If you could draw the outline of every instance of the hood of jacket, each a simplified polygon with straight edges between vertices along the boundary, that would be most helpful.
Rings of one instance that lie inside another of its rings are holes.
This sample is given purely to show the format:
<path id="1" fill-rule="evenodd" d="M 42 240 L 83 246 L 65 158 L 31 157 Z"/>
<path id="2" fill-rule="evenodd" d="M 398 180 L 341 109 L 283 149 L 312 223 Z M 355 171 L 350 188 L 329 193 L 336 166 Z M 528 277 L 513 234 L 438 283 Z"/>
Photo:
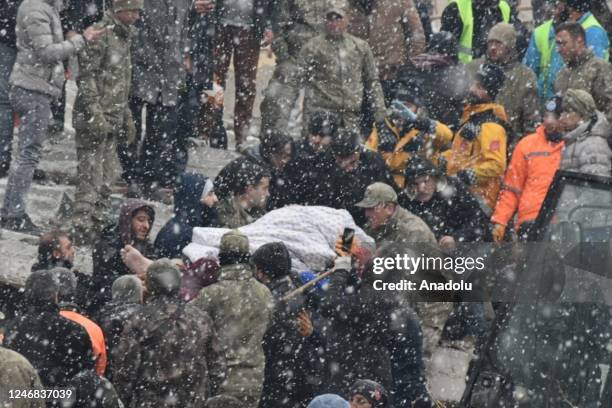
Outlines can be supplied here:
<path id="1" fill-rule="evenodd" d="M 206 183 L 209 178 L 201 174 L 193 173 L 182 173 L 178 178 L 175 186 L 174 195 L 174 216 L 192 226 L 204 226 L 204 220 L 210 218 L 214 210 L 210 208 L 201 202 L 202 193 Z"/>
<path id="2" fill-rule="evenodd" d="M 612 134 L 612 127 L 602 112 L 596 111 L 595 116 L 590 120 L 586 121 L 573 130 L 564 135 L 563 139 L 566 145 L 570 145 L 580 139 L 591 137 L 600 137 L 607 140 Z M 594 125 L 591 123 L 595 121 Z"/>
<path id="3" fill-rule="evenodd" d="M 474 104 L 466 105 L 461 119 L 461 123 L 465 123 L 473 116 L 487 111 L 491 111 L 497 118 L 505 122 L 508 122 L 508 117 L 503 106 L 499 104 L 495 103 L 482 103 L 478 104 Z"/>
<path id="4" fill-rule="evenodd" d="M 131 221 L 136 212 L 141 209 L 146 210 L 151 219 L 151 228 L 155 219 L 155 211 L 153 207 L 144 201 L 136 199 L 128 199 L 120 206 L 120 215 L 118 220 L 117 227 L 123 245 L 133 244 L 134 240 L 132 233 Z"/>

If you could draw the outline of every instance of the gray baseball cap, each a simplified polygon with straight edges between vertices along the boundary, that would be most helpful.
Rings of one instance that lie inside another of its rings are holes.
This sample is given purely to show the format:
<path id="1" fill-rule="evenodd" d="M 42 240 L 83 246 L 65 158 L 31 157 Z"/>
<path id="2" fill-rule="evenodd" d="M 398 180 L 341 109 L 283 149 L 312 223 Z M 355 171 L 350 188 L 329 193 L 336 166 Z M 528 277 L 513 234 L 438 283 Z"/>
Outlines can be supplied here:
<path id="1" fill-rule="evenodd" d="M 381 182 L 377 182 L 368 186 L 365 192 L 362 200 L 355 205 L 362 208 L 371 208 L 384 203 L 397 203 L 397 195 L 393 188 L 387 184 Z"/>

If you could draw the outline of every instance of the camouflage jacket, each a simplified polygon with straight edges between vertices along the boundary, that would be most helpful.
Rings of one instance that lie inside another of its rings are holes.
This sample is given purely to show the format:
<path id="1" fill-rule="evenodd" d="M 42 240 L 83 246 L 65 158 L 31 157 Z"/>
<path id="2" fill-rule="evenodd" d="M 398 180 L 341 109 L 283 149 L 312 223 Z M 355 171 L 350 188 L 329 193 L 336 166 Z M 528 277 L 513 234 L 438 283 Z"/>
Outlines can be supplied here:
<path id="1" fill-rule="evenodd" d="M 272 22 L 275 35 L 272 45 L 277 61 L 282 61 L 292 58 L 297 58 L 304 44 L 317 35 L 323 32 L 323 28 L 325 20 L 325 14 L 328 7 L 328 2 L 324 0 L 289 0 L 280 2 L 274 11 Z"/>
<path id="2" fill-rule="evenodd" d="M 194 407 L 203 405 L 206 399 L 216 394 L 217 389 L 225 377 L 226 367 L 220 344 L 211 319 L 203 311 L 188 305 L 182 304 L 177 300 L 160 296 L 152 299 L 127 322 L 118 344 L 113 351 L 113 381 L 119 394 L 128 407 L 158 407 L 167 406 Z M 167 404 L 170 399 L 175 404 Z"/>
<path id="3" fill-rule="evenodd" d="M 596 57 L 590 49 L 584 55 L 575 61 L 566 65 L 559 73 L 555 82 L 555 92 L 563 94 L 569 89 L 580 89 L 589 92 L 595 101 L 598 110 L 605 113 L 609 122 L 612 122 L 612 65 L 608 62 Z"/>
<path id="4" fill-rule="evenodd" d="M 365 226 L 365 232 L 374 238 L 377 246 L 378 247 L 391 242 L 400 243 L 427 243 L 437 247 L 437 242 L 432 231 L 422 219 L 403 208 L 398 205 L 395 212 L 389 220 L 381 227 L 374 229 L 370 227 L 369 222 Z"/>
<path id="5" fill-rule="evenodd" d="M 43 386 L 35 369 L 25 357 L 16 352 L 0 346 L 0 396 L 0 407 L 5 408 L 44 408 L 46 405 L 44 399 L 38 398 L 9 399 L 9 390 L 33 390 L 43 390 Z"/>
<path id="6" fill-rule="evenodd" d="M 539 105 L 537 93 L 537 79 L 534 72 L 526 66 L 516 61 L 499 66 L 503 69 L 505 76 L 504 83 L 497 96 L 495 102 L 503 106 L 508 117 L 508 121 L 513 131 L 513 137 L 508 137 L 508 144 L 515 145 L 522 137 L 535 132 L 536 124 L 540 122 Z M 475 76 L 481 64 L 488 62 L 485 58 L 479 58 L 468 63 L 466 67 L 471 75 Z"/>
<path id="7" fill-rule="evenodd" d="M 107 12 L 101 21 L 94 25 L 98 27 L 109 27 L 103 37 L 98 41 L 90 43 L 78 56 L 79 63 L 78 94 L 75 103 L 75 129 L 97 133 L 96 122 L 101 114 L 115 132 L 123 130 L 128 120 L 132 120 L 131 112 L 128 106 L 132 71 L 130 49 L 130 43 L 132 35 L 132 29 L 119 21 L 112 12 Z"/>
<path id="8" fill-rule="evenodd" d="M 253 222 L 263 215 L 263 210 L 257 210 L 255 209 L 248 211 L 241 207 L 238 198 L 235 196 L 231 195 L 219 201 L 217 208 L 218 220 L 217 222 L 219 227 L 234 229 L 247 225 Z"/>
<path id="9" fill-rule="evenodd" d="M 313 112 L 319 110 L 327 110 L 358 115 L 361 111 L 365 95 L 371 102 L 375 120 L 382 120 L 385 115 L 385 107 L 383 94 L 374 57 L 371 49 L 367 42 L 349 34 L 333 37 L 326 34 L 322 34 L 315 37 L 305 44 L 300 54 L 299 63 L 299 80 L 306 90 L 304 104 L 304 111 Z"/>
<path id="10" fill-rule="evenodd" d="M 273 306 L 273 298 L 267 287 L 257 281 L 254 277 L 250 266 L 246 264 L 222 265 L 218 282 L 202 289 L 198 297 L 191 302 L 194 306 L 208 313 L 212 318 L 226 357 L 228 372 L 226 380 L 221 386 L 220 392 L 232 395 L 248 395 L 259 398 L 263 384 L 265 359 L 262 344 L 263 336 L 272 318 Z"/>

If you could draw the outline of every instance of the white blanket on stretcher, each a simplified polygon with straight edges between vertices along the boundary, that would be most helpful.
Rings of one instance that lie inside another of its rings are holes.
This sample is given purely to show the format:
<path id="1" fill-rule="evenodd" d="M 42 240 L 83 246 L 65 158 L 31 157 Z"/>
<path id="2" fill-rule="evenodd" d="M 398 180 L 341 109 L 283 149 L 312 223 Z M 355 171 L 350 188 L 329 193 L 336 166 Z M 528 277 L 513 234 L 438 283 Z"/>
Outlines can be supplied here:
<path id="1" fill-rule="evenodd" d="M 361 228 L 357 227 L 351 215 L 345 210 L 340 210 L 319 206 L 302 206 L 292 205 L 275 210 L 268 213 L 253 223 L 239 228 L 249 239 L 251 253 L 264 244 L 276 241 L 283 241 L 287 247 L 292 259 L 292 269 L 297 272 L 308 270 L 313 271 L 322 271 L 337 256 L 335 252 L 335 242 L 341 235 L 345 227 L 355 229 L 355 236 L 359 243 L 374 248 L 374 240 L 365 233 Z M 183 249 L 183 254 L 193 262 L 203 257 L 217 257 L 221 236 L 230 230 L 223 228 L 198 228 L 193 229 L 192 243 Z"/>

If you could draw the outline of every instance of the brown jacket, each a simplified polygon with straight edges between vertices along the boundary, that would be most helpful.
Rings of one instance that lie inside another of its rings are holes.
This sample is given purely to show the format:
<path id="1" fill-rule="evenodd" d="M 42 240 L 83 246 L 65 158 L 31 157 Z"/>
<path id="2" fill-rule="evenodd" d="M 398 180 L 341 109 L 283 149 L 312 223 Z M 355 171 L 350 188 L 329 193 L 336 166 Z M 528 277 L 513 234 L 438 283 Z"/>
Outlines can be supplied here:
<path id="1" fill-rule="evenodd" d="M 406 63 L 409 58 L 424 52 L 426 43 L 423 27 L 417 10 L 412 0 L 371 0 L 371 12 L 366 11 L 357 1 L 351 1 L 351 6 L 347 8 L 349 23 L 349 32 L 354 35 L 368 42 L 373 52 L 379 71 L 380 80 L 394 79 L 398 68 Z"/>

